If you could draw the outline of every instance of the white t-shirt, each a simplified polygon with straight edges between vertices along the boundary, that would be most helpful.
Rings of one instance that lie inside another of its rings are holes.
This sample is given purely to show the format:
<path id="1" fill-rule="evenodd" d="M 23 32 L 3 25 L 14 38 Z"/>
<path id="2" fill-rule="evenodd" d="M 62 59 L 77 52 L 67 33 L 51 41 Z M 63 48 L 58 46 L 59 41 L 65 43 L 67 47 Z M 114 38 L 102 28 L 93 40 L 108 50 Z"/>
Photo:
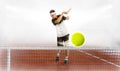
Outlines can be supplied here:
<path id="1" fill-rule="evenodd" d="M 64 23 L 64 22 L 63 20 L 60 24 L 56 24 L 55 27 L 56 27 L 57 37 L 62 37 L 68 34 L 67 28 L 66 27 Z"/>

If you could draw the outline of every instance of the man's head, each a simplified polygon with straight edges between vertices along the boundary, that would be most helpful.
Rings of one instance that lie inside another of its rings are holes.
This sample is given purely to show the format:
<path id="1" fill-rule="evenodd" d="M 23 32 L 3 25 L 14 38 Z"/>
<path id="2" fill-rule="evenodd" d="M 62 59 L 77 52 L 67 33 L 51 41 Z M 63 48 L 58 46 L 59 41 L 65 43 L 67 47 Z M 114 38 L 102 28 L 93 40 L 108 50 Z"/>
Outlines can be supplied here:
<path id="1" fill-rule="evenodd" d="M 57 16 L 55 12 L 55 10 L 50 10 L 50 12 L 49 12 L 51 17 L 54 18 L 58 17 Z"/>

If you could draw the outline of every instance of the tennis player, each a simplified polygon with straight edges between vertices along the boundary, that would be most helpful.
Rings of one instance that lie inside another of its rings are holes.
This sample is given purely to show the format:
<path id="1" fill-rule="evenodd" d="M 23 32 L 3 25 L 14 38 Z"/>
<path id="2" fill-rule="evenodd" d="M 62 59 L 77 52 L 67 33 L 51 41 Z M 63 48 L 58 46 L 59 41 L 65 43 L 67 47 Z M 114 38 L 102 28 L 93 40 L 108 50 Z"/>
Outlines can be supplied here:
<path id="1" fill-rule="evenodd" d="M 56 14 L 55 10 L 50 10 L 50 15 L 52 18 L 52 22 L 55 27 L 56 27 L 57 37 L 57 46 L 68 46 L 69 44 L 69 34 L 66 27 L 64 22 L 65 20 L 69 20 L 69 16 L 64 16 L 64 14 L 68 14 L 71 9 L 67 10 L 69 11 L 63 11 L 61 14 L 57 15 Z M 64 64 L 68 64 L 69 50 L 65 50 L 65 55 Z M 62 51 L 58 50 L 56 56 L 56 62 L 58 62 L 60 58 L 60 52 Z"/>

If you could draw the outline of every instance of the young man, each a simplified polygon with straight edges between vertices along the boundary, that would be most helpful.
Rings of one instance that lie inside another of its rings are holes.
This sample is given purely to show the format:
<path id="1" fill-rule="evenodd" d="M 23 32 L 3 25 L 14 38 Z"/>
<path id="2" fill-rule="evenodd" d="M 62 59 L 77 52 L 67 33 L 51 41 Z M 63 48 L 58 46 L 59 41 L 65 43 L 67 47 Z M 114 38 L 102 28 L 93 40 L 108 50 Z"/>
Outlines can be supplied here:
<path id="1" fill-rule="evenodd" d="M 69 44 L 69 34 L 64 23 L 65 20 L 69 20 L 69 16 L 66 16 L 65 18 L 64 14 L 68 14 L 68 12 L 72 9 L 67 10 L 69 11 L 65 11 L 60 14 L 61 15 L 56 15 L 55 10 L 50 10 L 50 15 L 52 18 L 52 22 L 56 28 L 57 36 L 57 46 L 68 46 Z M 65 50 L 65 55 L 66 55 L 64 60 L 64 64 L 67 64 L 68 62 L 69 50 Z M 56 61 L 59 61 L 60 54 L 60 50 L 58 50 L 56 57 Z"/>

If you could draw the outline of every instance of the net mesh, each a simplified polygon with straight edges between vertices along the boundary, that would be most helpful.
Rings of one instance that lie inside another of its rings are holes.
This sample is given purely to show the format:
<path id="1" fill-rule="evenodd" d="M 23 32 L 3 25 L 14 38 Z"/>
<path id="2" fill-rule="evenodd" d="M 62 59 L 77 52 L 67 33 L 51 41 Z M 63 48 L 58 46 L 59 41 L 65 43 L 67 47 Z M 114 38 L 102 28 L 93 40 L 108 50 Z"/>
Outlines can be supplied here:
<path id="1" fill-rule="evenodd" d="M 29 71 L 33 70 L 35 71 L 39 70 L 46 71 L 54 71 L 58 70 L 59 71 L 59 69 L 65 71 L 66 71 L 80 70 L 87 71 L 89 67 L 91 69 L 88 71 L 93 71 L 98 70 L 103 71 L 107 70 L 112 71 L 119 71 L 120 65 L 120 50 L 112 49 L 76 49 L 69 49 L 69 62 L 66 66 L 63 62 L 65 57 L 65 51 L 67 47 L 65 47 L 65 50 L 62 46 L 60 49 L 61 49 L 60 57 L 60 61 L 58 62 L 55 61 L 56 55 L 58 48 L 58 47 L 55 49 L 40 49 L 32 47 L 35 49 L 23 49 L 18 47 L 18 49 L 12 49 L 12 46 L 11 48 L 10 61 L 10 65 L 11 71 L 21 70 L 24 71 Z M 7 49 L 1 49 L 0 54 L 1 52 L 0 61 L 0 68 L 4 69 L 4 71 L 7 67 Z M 43 48 L 42 46 L 41 48 Z"/>

